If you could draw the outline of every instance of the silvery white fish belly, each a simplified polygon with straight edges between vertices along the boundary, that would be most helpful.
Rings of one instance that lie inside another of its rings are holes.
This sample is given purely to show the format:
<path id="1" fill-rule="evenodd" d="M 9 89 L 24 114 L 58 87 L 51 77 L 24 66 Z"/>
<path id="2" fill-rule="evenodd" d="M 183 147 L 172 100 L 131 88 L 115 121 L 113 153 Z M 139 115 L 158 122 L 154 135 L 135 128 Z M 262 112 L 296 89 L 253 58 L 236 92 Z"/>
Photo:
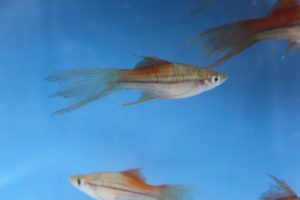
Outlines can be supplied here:
<path id="1" fill-rule="evenodd" d="M 155 200 L 159 199 L 155 196 L 148 194 L 136 191 L 132 191 L 129 189 L 108 188 L 106 187 L 105 187 L 97 186 L 97 188 L 95 188 L 94 193 L 97 198 L 97 199 L 114 200 L 141 200 L 139 199 L 148 200 Z"/>
<path id="2" fill-rule="evenodd" d="M 173 99 L 190 97 L 211 89 L 221 84 L 226 80 L 226 76 L 217 72 L 213 71 L 203 68 L 199 68 L 184 64 L 172 63 L 162 69 L 161 67 L 160 71 L 151 74 L 151 70 L 148 76 L 150 77 L 145 76 L 143 77 L 131 75 L 122 80 L 122 84 L 123 88 L 130 89 L 137 89 L 142 91 L 147 94 L 147 97 L 151 97 L 167 99 Z"/>
<path id="3" fill-rule="evenodd" d="M 173 83 L 127 83 L 123 86 L 129 89 L 138 89 L 146 91 L 151 93 L 155 96 L 162 98 L 170 99 L 183 98 L 191 97 L 211 89 L 216 86 L 209 84 L 208 81 L 202 80 L 196 80 L 198 81 L 193 81 Z"/>

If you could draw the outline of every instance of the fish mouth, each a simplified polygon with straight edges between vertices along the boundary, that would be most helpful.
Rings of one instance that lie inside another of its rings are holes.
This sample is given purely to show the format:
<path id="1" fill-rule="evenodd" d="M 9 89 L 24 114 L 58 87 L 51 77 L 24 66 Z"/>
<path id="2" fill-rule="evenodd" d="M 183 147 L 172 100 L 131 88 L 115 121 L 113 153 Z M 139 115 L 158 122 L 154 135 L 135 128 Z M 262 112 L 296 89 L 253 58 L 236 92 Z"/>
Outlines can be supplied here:
<path id="1" fill-rule="evenodd" d="M 221 79 L 222 83 L 226 81 L 228 78 L 225 74 L 220 74 Z"/>
<path id="2" fill-rule="evenodd" d="M 68 180 L 71 184 L 75 184 L 76 182 L 76 177 L 72 176 L 68 178 Z"/>
<path id="3" fill-rule="evenodd" d="M 73 185 L 77 187 L 81 185 L 82 181 L 80 177 L 76 176 L 72 176 L 68 178 L 69 182 Z"/>

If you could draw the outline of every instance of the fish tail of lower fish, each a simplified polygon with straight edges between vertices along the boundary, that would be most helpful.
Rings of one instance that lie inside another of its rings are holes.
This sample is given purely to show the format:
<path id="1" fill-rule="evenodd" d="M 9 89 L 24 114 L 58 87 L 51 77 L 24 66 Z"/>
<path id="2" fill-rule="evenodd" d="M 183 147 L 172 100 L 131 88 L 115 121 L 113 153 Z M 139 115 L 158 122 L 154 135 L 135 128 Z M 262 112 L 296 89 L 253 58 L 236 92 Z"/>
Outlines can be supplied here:
<path id="1" fill-rule="evenodd" d="M 193 189 L 189 187 L 180 185 L 166 185 L 164 186 L 160 186 L 159 189 L 159 195 L 160 193 L 158 200 L 191 200 L 195 199 L 195 195 L 197 192 Z"/>
<path id="2" fill-rule="evenodd" d="M 221 64 L 230 58 L 234 56 L 258 41 L 256 34 L 258 33 L 258 29 L 254 26 L 246 21 L 244 22 L 239 22 L 226 25 L 211 29 L 207 31 L 201 33 L 194 39 L 199 39 L 203 41 L 204 48 L 208 55 L 214 55 L 219 53 L 226 52 L 222 56 L 209 66 L 207 68 L 211 68 Z"/>
<path id="3" fill-rule="evenodd" d="M 59 82 L 61 87 L 56 93 L 51 95 L 65 98 L 70 100 L 71 104 L 66 107 L 59 110 L 53 114 L 58 115 L 63 114 L 79 108 L 100 98 L 110 94 L 121 88 L 120 87 L 120 79 L 121 73 L 119 70 L 100 68 L 83 68 L 79 69 L 63 71 L 52 74 L 45 79 L 52 82 Z"/>

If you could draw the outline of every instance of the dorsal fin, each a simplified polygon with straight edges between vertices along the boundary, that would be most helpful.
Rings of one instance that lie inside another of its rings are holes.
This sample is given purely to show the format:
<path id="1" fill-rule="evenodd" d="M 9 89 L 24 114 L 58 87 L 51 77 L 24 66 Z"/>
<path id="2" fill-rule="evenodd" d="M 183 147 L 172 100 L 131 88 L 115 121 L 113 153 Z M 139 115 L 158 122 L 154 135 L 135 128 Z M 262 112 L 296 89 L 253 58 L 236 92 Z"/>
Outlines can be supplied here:
<path id="1" fill-rule="evenodd" d="M 297 199 L 297 196 L 291 188 L 283 181 L 271 175 L 269 175 L 276 183 L 277 184 L 272 184 L 267 192 L 263 193 L 260 199 L 263 200 L 270 200 L 287 199 Z"/>
<path id="2" fill-rule="evenodd" d="M 294 191 L 290 188 L 288 184 L 284 182 L 284 181 L 277 178 L 275 176 L 269 175 L 274 181 L 275 179 L 275 181 L 282 190 L 284 191 L 289 195 L 296 195 Z"/>
<path id="3" fill-rule="evenodd" d="M 284 10 L 290 9 L 295 7 L 299 6 L 298 1 L 299 0 L 278 0 L 272 9 L 269 13 L 270 15 L 275 13 L 280 12 Z"/>
<path id="4" fill-rule="evenodd" d="M 139 168 L 135 169 L 131 169 L 124 171 L 120 172 L 123 174 L 138 180 L 144 182 L 145 180 L 145 178 L 140 172 L 141 169 Z"/>
<path id="5" fill-rule="evenodd" d="M 135 67 L 136 68 L 141 68 L 148 67 L 157 66 L 161 65 L 170 64 L 170 62 L 165 60 L 160 59 L 155 57 L 143 57 L 143 59 L 136 64 Z"/>

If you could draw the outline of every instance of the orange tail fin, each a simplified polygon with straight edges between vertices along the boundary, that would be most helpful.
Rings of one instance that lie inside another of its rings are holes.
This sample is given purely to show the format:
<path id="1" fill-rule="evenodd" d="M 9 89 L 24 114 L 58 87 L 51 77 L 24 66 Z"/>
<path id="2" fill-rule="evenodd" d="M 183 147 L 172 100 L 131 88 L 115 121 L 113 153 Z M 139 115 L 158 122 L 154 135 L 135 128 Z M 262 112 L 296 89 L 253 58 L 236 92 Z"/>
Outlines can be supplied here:
<path id="1" fill-rule="evenodd" d="M 221 64 L 238 53 L 252 45 L 259 40 L 255 37 L 258 30 L 245 21 L 243 22 L 239 22 L 226 25 L 211 29 L 202 33 L 200 33 L 198 37 L 204 41 L 204 46 L 207 51 L 208 55 L 212 55 L 224 52 L 226 53 L 223 56 L 210 65 L 208 68 L 211 68 Z"/>

